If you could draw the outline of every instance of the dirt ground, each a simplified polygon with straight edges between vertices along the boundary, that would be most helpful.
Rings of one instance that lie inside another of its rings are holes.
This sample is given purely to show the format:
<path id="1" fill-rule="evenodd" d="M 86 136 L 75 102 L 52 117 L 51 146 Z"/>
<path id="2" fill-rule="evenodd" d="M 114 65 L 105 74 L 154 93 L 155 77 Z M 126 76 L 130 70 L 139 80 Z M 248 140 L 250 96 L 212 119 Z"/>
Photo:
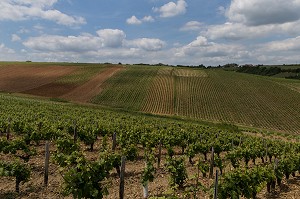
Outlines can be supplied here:
<path id="1" fill-rule="evenodd" d="M 57 66 L 45 66 L 41 67 L 35 66 L 29 66 L 15 65 L 17 66 L 1 67 L 0 70 L 0 91 L 11 92 L 24 92 L 28 90 L 36 88 L 53 82 L 59 78 L 72 72 L 77 69 L 75 67 Z"/>
<path id="2" fill-rule="evenodd" d="M 44 187 L 43 183 L 44 161 L 44 143 L 41 143 L 36 149 L 38 154 L 30 159 L 29 164 L 32 168 L 31 179 L 20 186 L 20 193 L 18 194 L 14 192 L 15 186 L 15 178 L 0 177 L 0 199 L 7 199 L 14 198 L 21 199 L 29 198 L 32 199 L 58 199 L 62 198 L 71 199 L 71 196 L 62 196 L 61 191 L 62 182 L 63 182 L 58 166 L 57 167 L 52 160 L 49 167 L 49 183 L 48 187 Z M 126 162 L 125 171 L 125 198 L 128 199 L 143 198 L 143 192 L 141 182 L 141 174 L 145 164 L 141 157 L 137 160 L 132 162 Z M 265 198 L 270 199 L 300 199 L 300 174 L 297 173 L 296 177 L 291 177 L 289 181 L 283 180 L 283 183 L 281 187 L 277 186 L 275 192 L 268 194 L 265 188 L 259 193 L 257 198 L 261 199 Z M 169 175 L 164 166 L 165 162 L 165 158 L 166 151 L 163 150 L 161 166 L 156 172 L 154 182 L 149 183 L 149 196 L 170 196 L 172 193 L 168 183 L 169 179 Z M 104 197 L 106 199 L 112 199 L 119 198 L 119 179 L 115 170 L 112 170 L 109 178 L 106 183 L 109 188 L 109 195 Z M 93 152 L 86 150 L 86 146 L 82 145 L 85 155 L 90 159 L 97 159 L 101 145 L 101 141 L 97 141 Z M 199 182 L 207 188 L 214 184 L 213 179 L 205 178 L 200 174 Z M 189 177 L 191 177 L 197 173 L 196 168 L 187 162 L 185 163 Z M 209 199 L 209 193 L 207 192 L 199 191 L 196 198 Z M 195 179 L 191 179 L 187 181 L 186 186 L 190 186 L 195 183 Z M 183 198 L 184 193 L 180 190 L 175 193 L 179 198 Z M 50 142 L 50 154 L 52 154 L 55 150 L 54 144 Z M 0 154 L 0 159 L 11 159 L 11 156 Z M 228 165 L 225 170 L 226 173 L 232 168 Z M 180 154 L 180 150 L 176 150 L 176 154 Z M 140 150 L 140 157 L 144 153 Z M 191 196 L 184 198 L 192 198 Z"/>
<path id="3" fill-rule="evenodd" d="M 125 67 L 118 66 L 114 66 L 106 68 L 103 72 L 97 74 L 92 78 L 83 84 L 82 85 L 78 85 L 67 83 L 58 83 L 56 82 L 59 78 L 69 74 L 79 69 L 71 66 L 35 66 L 11 65 L 9 66 L 4 66 L 0 67 L 0 91 L 8 92 L 13 93 L 22 93 L 26 94 L 39 96 L 53 98 L 61 98 L 72 101 L 84 103 L 89 101 L 93 97 L 98 94 L 102 91 L 101 85 L 109 78 Z"/>

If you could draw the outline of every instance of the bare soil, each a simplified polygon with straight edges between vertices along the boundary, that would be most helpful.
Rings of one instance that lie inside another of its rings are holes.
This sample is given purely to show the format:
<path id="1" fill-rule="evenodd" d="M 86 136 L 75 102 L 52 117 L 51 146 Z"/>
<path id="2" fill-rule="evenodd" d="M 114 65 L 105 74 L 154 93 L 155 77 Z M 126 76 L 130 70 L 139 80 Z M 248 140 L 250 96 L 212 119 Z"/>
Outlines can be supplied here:
<path id="1" fill-rule="evenodd" d="M 59 78 L 72 72 L 77 69 L 75 67 L 59 66 L 45 66 L 41 67 L 35 66 L 29 66 L 15 65 L 17 66 L 1 67 L 0 70 L 0 91 L 11 92 L 25 92 L 32 89 L 45 85 L 49 84 L 55 81 Z"/>
<path id="2" fill-rule="evenodd" d="M 76 85 L 72 84 L 65 84 L 53 82 L 36 88 L 35 88 L 22 92 L 26 94 L 27 94 L 40 96 L 54 98 L 58 98 L 66 93 L 67 93 L 76 88 Z"/>
<path id="3" fill-rule="evenodd" d="M 98 74 L 96 74 L 88 81 L 81 85 L 74 84 L 70 83 L 59 83 L 58 79 L 62 77 L 70 74 L 79 69 L 71 66 L 46 66 L 18 65 L 9 65 L 0 67 L 0 91 L 8 92 L 13 93 L 21 93 L 44 97 L 55 98 L 61 98 L 72 101 L 77 102 L 85 103 L 90 101 L 91 99 L 102 91 L 102 84 L 109 78 L 125 67 L 119 66 L 114 66 L 106 68 L 105 70 Z"/>

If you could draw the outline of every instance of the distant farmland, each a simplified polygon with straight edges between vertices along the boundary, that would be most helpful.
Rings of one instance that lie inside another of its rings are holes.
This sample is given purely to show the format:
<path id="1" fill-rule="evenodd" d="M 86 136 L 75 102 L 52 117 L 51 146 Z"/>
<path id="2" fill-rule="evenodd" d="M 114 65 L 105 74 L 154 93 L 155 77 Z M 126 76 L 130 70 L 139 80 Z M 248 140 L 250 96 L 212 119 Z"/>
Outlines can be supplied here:
<path id="1" fill-rule="evenodd" d="M 219 69 L 195 69 L 174 67 L 134 66 L 87 64 L 64 64 L 58 63 L 46 64 L 36 63 L 16 64 L 12 63 L 6 64 L 0 63 L 0 91 L 4 92 L 28 94 L 81 102 L 90 102 L 101 105 L 116 108 L 165 115 L 173 115 L 207 121 L 232 123 L 246 126 L 293 133 L 300 133 L 300 81 L 252 75 Z"/>
<path id="2" fill-rule="evenodd" d="M 297 90 L 300 81 L 271 78 L 238 73 L 219 69 L 202 70 L 181 68 L 161 67 L 128 67 L 127 69 L 105 82 L 104 91 L 94 98 L 93 102 L 107 106 L 122 108 L 153 113 L 158 114 L 175 115 L 211 121 L 226 122 L 262 128 L 296 133 L 300 133 L 300 94 Z"/>

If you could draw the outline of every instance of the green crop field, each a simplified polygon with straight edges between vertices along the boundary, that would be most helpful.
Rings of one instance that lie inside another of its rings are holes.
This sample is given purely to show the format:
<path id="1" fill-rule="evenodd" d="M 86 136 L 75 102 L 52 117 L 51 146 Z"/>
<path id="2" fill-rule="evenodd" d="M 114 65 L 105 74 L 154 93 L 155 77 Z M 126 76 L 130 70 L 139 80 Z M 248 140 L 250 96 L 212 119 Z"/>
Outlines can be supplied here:
<path id="1" fill-rule="evenodd" d="M 140 110 L 141 105 L 144 100 L 153 78 L 156 74 L 159 68 L 156 67 L 130 67 L 115 75 L 106 81 L 104 86 L 104 91 L 102 91 L 100 95 L 96 96 L 93 100 L 93 102 L 99 104 L 113 107 L 124 108 L 134 110 Z"/>
<path id="2" fill-rule="evenodd" d="M 211 192 L 216 192 L 220 198 L 240 197 L 264 198 L 276 192 L 276 198 L 291 198 L 299 194 L 299 185 L 300 151 L 300 139 L 299 80 L 295 80 L 253 75 L 220 69 L 197 69 L 161 66 L 149 66 L 67 65 L 70 72 L 53 79 L 54 83 L 59 81 L 63 84 L 78 84 L 80 97 L 96 89 L 92 102 L 99 104 L 69 102 L 63 98 L 40 99 L 35 95 L 17 96 L 4 90 L 0 95 L 0 198 L 46 198 L 60 198 L 66 196 L 76 198 L 103 198 L 103 194 L 110 198 L 118 198 L 121 176 L 124 176 L 126 198 L 137 198 L 142 195 L 142 186 L 150 191 L 150 197 L 156 198 L 164 195 L 168 198 L 207 198 L 212 197 Z M 1 72 L 3 88 L 9 88 L 9 83 L 19 80 L 19 85 L 31 80 L 31 72 L 38 68 L 37 77 L 33 83 L 41 84 L 51 69 L 55 73 L 65 71 L 65 67 L 50 67 L 40 68 L 28 64 L 23 67 L 1 68 L 13 77 L 11 81 L 4 81 L 7 73 Z M 51 92 L 50 82 L 39 88 L 46 93 Z M 218 186 L 212 189 L 214 181 L 208 178 L 212 178 L 216 175 Z M 126 176 L 122 173 L 126 161 Z M 19 78 L 18 74 L 23 74 L 24 79 Z M 261 131 L 256 128 L 266 129 Z"/>
<path id="3" fill-rule="evenodd" d="M 300 111 L 299 107 L 300 101 L 299 85 L 299 80 L 289 80 L 239 73 L 232 71 L 225 71 L 221 69 L 197 69 L 162 67 L 128 67 L 126 70 L 110 79 L 106 82 L 106 86 L 103 92 L 95 98 L 93 102 L 102 105 L 152 113 L 157 114 L 182 116 L 202 120 L 220 122 L 225 122 L 266 129 L 296 133 L 300 133 Z"/>
<path id="4" fill-rule="evenodd" d="M 235 72 L 234 70 L 227 71 L 218 68 L 206 69 L 185 68 L 181 67 L 161 66 L 134 66 L 126 65 L 119 71 L 109 76 L 97 87 L 100 87 L 100 93 L 93 97 L 91 101 L 92 103 L 113 108 L 118 108 L 133 111 L 189 118 L 201 121 L 233 123 L 238 125 L 276 131 L 291 133 L 300 133 L 300 81 L 295 79 L 290 79 L 262 76 Z M 4 67 L 17 66 L 17 68 L 31 66 L 31 69 L 37 67 L 59 66 L 71 68 L 74 67 L 73 71 L 56 79 L 48 85 L 40 85 L 37 92 L 29 92 L 29 94 L 40 93 L 41 96 L 46 93 L 53 92 L 52 95 L 58 98 L 67 92 L 86 83 L 94 77 L 113 66 L 106 64 L 55 63 L 37 63 L 1 62 L 0 66 Z M 31 81 L 30 76 L 25 81 Z M 94 89 L 92 84 L 89 89 Z M 82 95 L 85 94 L 83 90 Z"/>

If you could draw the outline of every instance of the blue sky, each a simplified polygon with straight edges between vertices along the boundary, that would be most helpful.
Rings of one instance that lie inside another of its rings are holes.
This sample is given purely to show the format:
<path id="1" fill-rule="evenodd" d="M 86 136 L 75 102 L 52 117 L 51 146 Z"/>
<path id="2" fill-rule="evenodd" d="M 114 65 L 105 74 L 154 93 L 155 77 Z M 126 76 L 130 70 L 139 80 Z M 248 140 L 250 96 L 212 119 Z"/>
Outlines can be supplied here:
<path id="1" fill-rule="evenodd" d="M 156 63 L 194 65 L 216 65 L 229 63 L 248 64 L 287 64 L 300 62 L 300 0 L 253 0 L 249 1 L 241 0 L 107 0 L 0 0 L 0 61 L 20 61 L 24 60 L 41 61 L 81 62 L 143 63 L 156 64 Z"/>

